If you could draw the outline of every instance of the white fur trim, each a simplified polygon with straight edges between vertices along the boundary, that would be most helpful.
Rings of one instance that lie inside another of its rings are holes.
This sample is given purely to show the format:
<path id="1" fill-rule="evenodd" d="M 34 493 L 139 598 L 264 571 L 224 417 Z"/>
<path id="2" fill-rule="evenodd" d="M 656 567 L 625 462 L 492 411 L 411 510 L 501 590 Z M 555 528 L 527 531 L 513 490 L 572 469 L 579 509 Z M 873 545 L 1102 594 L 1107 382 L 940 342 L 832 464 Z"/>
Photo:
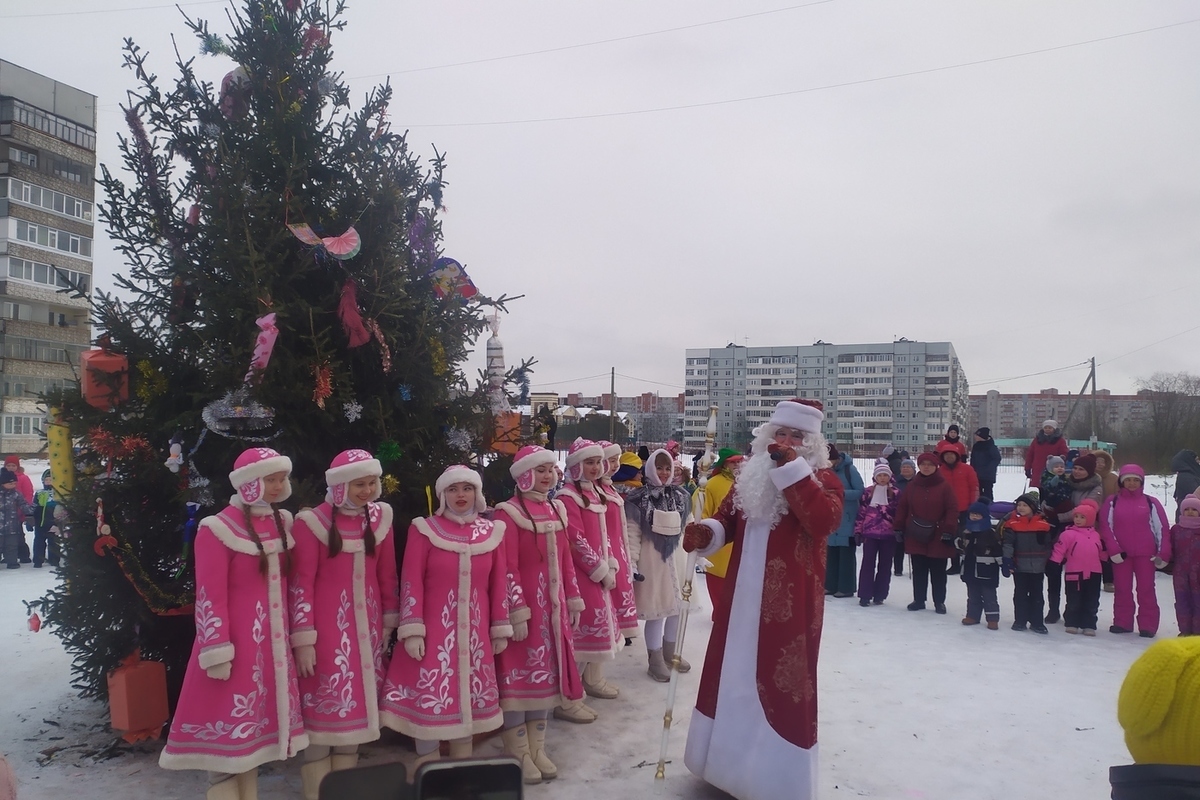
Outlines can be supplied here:
<path id="1" fill-rule="evenodd" d="M 335 468 L 327 469 L 325 473 L 326 486 L 331 486 L 350 482 L 361 478 L 382 476 L 383 472 L 381 464 L 377 459 L 370 459 L 349 463 Z"/>
<path id="2" fill-rule="evenodd" d="M 771 416 L 769 422 L 774 425 L 783 426 L 811 433 L 819 433 L 824 417 L 824 413 L 814 407 L 787 400 L 779 402 Z"/>
<path id="3" fill-rule="evenodd" d="M 317 632 L 312 627 L 307 629 L 292 631 L 290 638 L 290 643 L 293 648 L 303 646 L 311 646 L 316 644 L 317 640 Z"/>
<path id="4" fill-rule="evenodd" d="M 229 662 L 232 662 L 235 652 L 233 643 L 225 643 L 202 649 L 198 655 L 198 663 L 201 668 L 206 670 L 210 667 Z"/>
<path id="5" fill-rule="evenodd" d="M 608 446 L 602 448 L 603 457 L 607 459 L 617 458 L 622 454 L 622 449 L 620 445 L 611 442 Z"/>
<path id="6" fill-rule="evenodd" d="M 258 555 L 259 549 L 249 537 L 242 537 L 229 528 L 217 514 L 201 520 L 200 525 L 208 528 L 223 545 L 234 552 L 250 555 Z M 287 542 L 287 550 L 294 549 L 294 540 L 291 533 L 291 529 L 293 521 L 291 513 L 281 509 L 280 517 L 284 527 L 283 534 Z M 280 551 L 280 539 L 263 541 L 263 551 L 269 555 L 276 554 Z"/>
<path id="7" fill-rule="evenodd" d="M 604 459 L 603 449 L 597 444 L 592 444 L 581 448 L 573 453 L 569 453 L 566 458 L 566 465 L 568 469 L 578 464 L 589 458 L 595 457 Z"/>
<path id="8" fill-rule="evenodd" d="M 287 456 L 279 455 L 261 460 L 232 471 L 229 475 L 230 482 L 235 488 L 260 478 L 264 478 L 269 475 L 280 472 L 292 473 L 292 462 Z"/>
<path id="9" fill-rule="evenodd" d="M 798 458 L 787 464 L 771 469 L 769 474 L 773 483 L 777 489 L 781 490 L 796 483 L 813 474 L 813 467 L 803 458 Z"/>
<path id="10" fill-rule="evenodd" d="M 548 450 L 542 449 L 524 457 L 510 466 L 510 474 L 514 479 L 540 465 L 547 464 L 552 465 L 557 463 L 557 455 L 553 452 Z"/>
<path id="11" fill-rule="evenodd" d="M 582 613 L 586 607 L 585 602 L 582 597 L 578 596 L 568 598 L 567 607 L 569 612 Z"/>
<path id="12" fill-rule="evenodd" d="M 482 541 L 471 544 L 450 541 L 437 534 L 429 524 L 427 519 L 423 517 L 417 517 L 412 523 L 422 535 L 426 536 L 434 547 L 443 550 L 462 554 L 475 555 L 490 552 L 500 546 L 505 528 L 504 522 L 491 522 L 492 531 L 488 537 Z"/>
<path id="13" fill-rule="evenodd" d="M 329 527 L 332 521 L 325 517 L 324 510 L 319 507 L 302 509 L 297 515 L 297 519 L 302 520 L 320 543 L 328 547 L 328 537 Z M 389 503 L 375 503 L 380 509 L 380 521 L 371 526 L 375 533 L 375 541 L 378 546 L 392 531 L 393 512 Z M 347 540 L 343 537 L 343 547 L 347 548 L 352 542 L 356 541 L 362 546 L 361 540 Z M 344 509 L 339 509 L 343 516 L 349 516 Z"/>
<path id="14" fill-rule="evenodd" d="M 726 534 L 723 526 L 716 519 L 708 518 L 701 521 L 700 523 L 710 528 L 713 533 L 713 537 L 710 543 L 707 547 L 697 549 L 695 552 L 702 557 L 707 557 L 714 554 L 718 550 L 726 544 Z"/>

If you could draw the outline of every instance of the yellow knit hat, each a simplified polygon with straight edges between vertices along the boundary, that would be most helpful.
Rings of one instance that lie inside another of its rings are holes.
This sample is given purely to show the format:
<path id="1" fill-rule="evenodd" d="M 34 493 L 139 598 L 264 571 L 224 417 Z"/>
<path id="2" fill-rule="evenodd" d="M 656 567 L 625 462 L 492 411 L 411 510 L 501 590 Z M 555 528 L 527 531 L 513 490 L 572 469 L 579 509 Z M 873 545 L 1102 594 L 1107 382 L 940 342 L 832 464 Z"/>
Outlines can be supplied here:
<path id="1" fill-rule="evenodd" d="M 1121 687 L 1118 702 L 1118 720 L 1124 730 L 1127 747 L 1136 763 L 1149 763 L 1200 766 L 1200 637 L 1184 637 L 1157 642 L 1147 649 L 1132 665 Z"/>

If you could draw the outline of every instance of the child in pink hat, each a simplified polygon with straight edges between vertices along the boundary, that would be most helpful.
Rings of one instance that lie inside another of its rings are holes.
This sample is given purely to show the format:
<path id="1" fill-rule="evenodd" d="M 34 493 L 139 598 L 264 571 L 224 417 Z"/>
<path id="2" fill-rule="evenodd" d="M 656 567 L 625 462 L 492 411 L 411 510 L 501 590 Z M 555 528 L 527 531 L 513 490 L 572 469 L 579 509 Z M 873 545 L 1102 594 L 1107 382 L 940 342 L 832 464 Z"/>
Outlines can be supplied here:
<path id="1" fill-rule="evenodd" d="M 269 448 L 253 448 L 240 454 L 229 477 L 237 492 L 223 511 L 200 521 L 194 544 L 196 568 L 195 641 L 168 739 L 158 761 L 163 768 L 208 770 L 207 800 L 250 800 L 257 797 L 257 767 L 267 762 L 288 760 L 310 744 L 302 722 L 296 674 L 289 642 L 286 604 L 289 583 L 292 516 L 275 505 L 290 497 L 290 459 Z"/>

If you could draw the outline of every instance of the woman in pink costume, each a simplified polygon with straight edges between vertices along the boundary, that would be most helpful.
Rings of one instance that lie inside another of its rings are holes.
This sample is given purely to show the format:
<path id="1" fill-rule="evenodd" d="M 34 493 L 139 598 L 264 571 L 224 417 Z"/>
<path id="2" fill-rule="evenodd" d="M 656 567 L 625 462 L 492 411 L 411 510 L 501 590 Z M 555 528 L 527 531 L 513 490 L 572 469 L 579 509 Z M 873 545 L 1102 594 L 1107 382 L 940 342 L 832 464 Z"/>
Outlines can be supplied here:
<path id="1" fill-rule="evenodd" d="M 605 494 L 607 500 L 605 524 L 610 552 L 610 568 L 614 569 L 616 584 L 611 593 L 619 629 L 622 636 L 631 639 L 640 636 L 639 622 L 633 583 L 633 572 L 624 536 L 626 528 L 626 514 L 623 497 L 615 488 L 611 479 L 620 466 L 619 459 L 622 452 L 620 446 L 606 441 L 600 441 L 605 465 L 596 488 Z"/>
<path id="2" fill-rule="evenodd" d="M 1111 633 L 1128 633 L 1133 631 L 1136 611 L 1137 627 L 1142 637 L 1151 638 L 1156 634 L 1161 617 L 1155 590 L 1156 568 L 1163 568 L 1172 558 L 1170 527 L 1165 511 L 1157 499 L 1143 492 L 1144 472 L 1138 465 L 1126 464 L 1119 471 L 1120 490 L 1102 503 L 1098 524 L 1113 570 L 1115 593 L 1113 607 L 1114 624 L 1110 628 Z M 1136 578 L 1136 607 L 1134 590 Z"/>
<path id="3" fill-rule="evenodd" d="M 305 800 L 317 800 L 320 781 L 329 771 L 356 767 L 358 745 L 376 740 L 380 736 L 379 697 L 384 677 L 384 650 L 399 620 L 399 594 L 390 505 L 379 503 L 381 464 L 364 450 L 352 449 L 337 455 L 326 472 L 327 493 L 324 504 L 299 512 L 294 526 L 296 567 L 289 593 L 292 625 L 291 642 L 298 673 L 303 715 L 310 742 L 301 771 Z"/>
<path id="4" fill-rule="evenodd" d="M 170 769 L 197 769 L 209 771 L 208 800 L 254 800 L 257 796 L 257 767 L 265 762 L 285 760 L 307 747 L 288 632 L 287 598 L 292 516 L 274 506 L 290 497 L 291 460 L 268 448 L 253 448 L 240 454 L 229 477 L 237 491 L 226 508 L 200 522 L 194 545 L 196 567 L 195 642 L 167 743 L 159 758 L 160 766 Z"/>
<path id="5" fill-rule="evenodd" d="M 389 664 L 381 706 L 381 723 L 415 739 L 418 758 L 414 766 L 439 758 L 439 742 L 448 739 L 451 758 L 469 757 L 472 752 L 472 736 L 502 727 L 494 656 L 502 651 L 513 633 L 508 611 L 505 553 L 501 545 L 505 526 L 480 516 L 485 507 L 480 474 L 464 465 L 448 467 L 435 483 L 440 505 L 435 516 L 415 519 L 409 529 L 401 571 L 400 617 L 397 633 L 403 652 L 398 647 Z"/>
<path id="6" fill-rule="evenodd" d="M 585 664 L 582 677 L 585 692 L 592 697 L 611 699 L 618 697 L 619 688 L 603 679 L 603 662 L 612 660 L 622 645 L 612 595 L 617 580 L 610 562 L 611 554 L 606 526 L 607 496 L 597 489 L 596 483 L 604 472 L 602 448 L 595 442 L 578 437 L 568 451 L 566 483 L 556 496 L 565 506 L 567 517 L 567 530 L 577 577 L 585 606 L 580 625 L 574 632 L 576 658 Z"/>
<path id="7" fill-rule="evenodd" d="M 566 535 L 566 512 L 559 500 L 549 501 L 546 495 L 556 482 L 556 454 L 536 446 L 526 446 L 517 453 L 509 471 L 518 484 L 515 497 L 496 506 L 495 521 L 504 525 L 508 572 L 514 583 L 510 591 L 510 619 L 514 627 L 513 642 L 498 657 L 500 704 L 504 712 L 504 742 L 506 751 L 521 761 L 525 783 L 534 784 L 557 777 L 557 768 L 544 751 L 548 712 L 559 706 L 576 707 L 583 699 L 583 689 L 575 660 L 572 629 L 577 626 L 584 608 Z"/>

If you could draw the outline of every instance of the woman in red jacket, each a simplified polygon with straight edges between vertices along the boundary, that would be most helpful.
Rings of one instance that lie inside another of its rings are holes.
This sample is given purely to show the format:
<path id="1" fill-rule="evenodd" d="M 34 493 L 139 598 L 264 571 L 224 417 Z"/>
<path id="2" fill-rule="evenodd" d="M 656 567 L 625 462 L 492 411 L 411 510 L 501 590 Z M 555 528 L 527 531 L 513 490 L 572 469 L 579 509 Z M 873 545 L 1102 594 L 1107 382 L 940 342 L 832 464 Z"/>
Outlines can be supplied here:
<path id="1" fill-rule="evenodd" d="M 1027 479 L 1037 480 L 1046 468 L 1046 461 L 1050 456 L 1057 455 L 1066 460 L 1069 448 L 1066 440 L 1059 430 L 1057 421 L 1048 418 L 1043 424 L 1042 429 L 1031 442 L 1026 454 L 1025 465 L 1025 474 Z"/>
<path id="2" fill-rule="evenodd" d="M 940 459 L 939 472 L 951 486 L 956 498 L 958 517 L 957 532 L 962 530 L 966 523 L 968 514 L 967 508 L 979 498 L 979 486 L 978 477 L 974 470 L 965 462 L 959 445 L 948 439 L 944 439 L 937 444 L 935 451 Z M 960 573 L 960 557 L 956 549 L 953 556 L 948 574 L 953 575 Z"/>
<path id="3" fill-rule="evenodd" d="M 905 552 L 911 556 L 914 601 L 906 607 L 911 611 L 925 610 L 927 590 L 931 582 L 935 613 L 945 614 L 947 562 L 956 552 L 952 542 L 958 527 L 958 504 L 953 487 L 938 471 L 939 457 L 931 452 L 924 452 L 917 458 L 918 472 L 901 495 L 894 521 L 897 538 L 904 542 Z"/>

